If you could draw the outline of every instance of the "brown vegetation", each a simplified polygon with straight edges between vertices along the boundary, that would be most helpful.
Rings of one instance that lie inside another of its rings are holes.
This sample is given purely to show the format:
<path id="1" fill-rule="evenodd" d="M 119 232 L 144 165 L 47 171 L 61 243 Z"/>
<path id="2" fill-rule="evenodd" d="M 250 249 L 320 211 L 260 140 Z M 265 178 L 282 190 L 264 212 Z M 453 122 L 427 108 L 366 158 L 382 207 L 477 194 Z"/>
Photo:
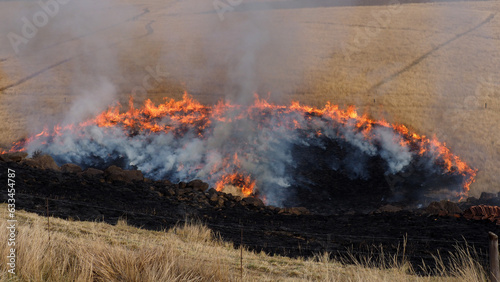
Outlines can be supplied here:
<path id="1" fill-rule="evenodd" d="M 98 222 L 82 222 L 50 218 L 50 231 L 45 217 L 22 211 L 16 211 L 18 230 L 16 240 L 17 261 L 15 281 L 240 281 L 240 250 L 234 248 L 232 244 L 222 241 L 208 228 L 199 224 L 184 224 L 167 231 L 157 232 L 140 229 L 126 225 L 126 220 L 121 220 L 114 226 Z M 477 262 L 474 253 L 467 247 L 457 249 L 450 266 L 444 264 L 439 258 L 435 258 L 441 264 L 438 269 L 427 270 L 430 276 L 416 276 L 410 264 L 396 257 L 384 257 L 383 253 L 377 252 L 375 256 L 368 256 L 363 259 L 351 257 L 356 263 L 348 264 L 333 260 L 326 254 L 320 255 L 310 259 L 294 259 L 243 250 L 243 281 L 485 281 L 485 271 Z M 9 280 L 6 269 L 7 244 L 1 244 L 1 281 Z M 6 218 L 7 205 L 1 204 L 2 218 Z M 8 232 L 0 232 L 0 240 L 6 242 Z M 6 229 L 7 222 L 3 220 L 0 224 L 2 230 Z"/>

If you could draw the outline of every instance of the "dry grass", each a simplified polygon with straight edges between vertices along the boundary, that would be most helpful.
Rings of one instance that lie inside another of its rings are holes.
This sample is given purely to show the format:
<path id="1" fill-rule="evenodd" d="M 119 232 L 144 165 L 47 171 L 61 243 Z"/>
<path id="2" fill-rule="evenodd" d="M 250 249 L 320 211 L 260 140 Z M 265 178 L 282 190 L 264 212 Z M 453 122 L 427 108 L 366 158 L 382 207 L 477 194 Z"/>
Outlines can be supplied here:
<path id="1" fill-rule="evenodd" d="M 240 250 L 234 249 L 232 244 L 222 241 L 208 228 L 199 224 L 184 224 L 163 232 L 149 231 L 128 226 L 123 219 L 114 226 L 97 222 L 82 222 L 50 218 L 50 242 L 47 230 L 47 219 L 38 215 L 22 211 L 17 211 L 18 229 L 16 240 L 17 260 L 16 277 L 8 277 L 6 269 L 7 244 L 1 244 L 0 266 L 2 273 L 0 277 L 2 281 L 240 281 Z M 285 257 L 269 255 L 243 250 L 243 281 L 485 281 L 484 269 L 474 260 L 474 256 L 465 248 L 458 248 L 452 264 L 448 267 L 439 259 L 441 266 L 429 272 L 436 276 L 416 276 L 411 265 L 394 257 L 368 257 L 357 260 L 354 265 L 332 260 L 326 253 L 309 259 L 293 259 Z M 0 241 L 6 242 L 8 233 L 3 230 L 0 234 Z M 1 204 L 2 218 L 6 218 L 7 205 Z M 6 220 L 1 220 L 0 229 L 6 230 Z"/>

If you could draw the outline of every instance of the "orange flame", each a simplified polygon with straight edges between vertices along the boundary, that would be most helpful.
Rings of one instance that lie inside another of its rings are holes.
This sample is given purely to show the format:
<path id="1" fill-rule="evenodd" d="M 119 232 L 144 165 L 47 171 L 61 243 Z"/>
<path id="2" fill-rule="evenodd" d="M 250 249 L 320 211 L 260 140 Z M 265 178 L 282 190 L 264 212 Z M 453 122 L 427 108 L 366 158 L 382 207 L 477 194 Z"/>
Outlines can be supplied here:
<path id="1" fill-rule="evenodd" d="M 233 172 L 224 174 L 215 184 L 215 189 L 218 191 L 222 191 L 228 188 L 237 188 L 245 198 L 253 194 L 256 185 L 256 181 L 252 179 L 251 175 L 241 172 L 241 163 L 238 157 L 238 153 L 236 151 L 232 158 L 232 161 L 228 159 L 224 160 L 222 165 L 224 170 L 229 170 Z"/>
<path id="2" fill-rule="evenodd" d="M 204 130 L 210 126 L 214 121 L 226 123 L 243 119 L 253 119 L 257 121 L 258 126 L 268 121 L 275 115 L 290 115 L 291 118 L 279 120 L 279 126 L 283 126 L 290 130 L 306 128 L 307 123 L 317 122 L 311 117 L 319 117 L 346 125 L 352 125 L 353 130 L 361 133 L 367 139 L 373 138 L 373 128 L 378 127 L 390 128 L 399 133 L 401 140 L 397 140 L 401 146 L 410 148 L 419 155 L 432 155 L 436 161 L 442 162 L 442 166 L 450 173 L 458 173 L 465 177 L 463 191 L 460 196 L 467 195 L 471 185 L 475 180 L 477 171 L 471 168 L 457 156 L 452 154 L 445 144 L 434 138 L 430 139 L 412 132 L 405 125 L 392 125 L 383 120 L 378 121 L 369 118 L 365 115 L 359 115 L 353 105 L 346 110 L 342 110 L 336 105 L 328 103 L 322 108 L 301 105 L 297 102 L 292 102 L 289 106 L 277 105 L 260 98 L 256 95 L 253 105 L 246 107 L 239 105 L 234 105 L 226 101 L 220 101 L 214 106 L 204 106 L 184 92 L 183 99 L 178 101 L 171 99 L 157 106 L 150 100 L 146 100 L 143 107 L 139 109 L 135 108 L 132 98 L 127 111 L 121 112 L 121 104 L 110 107 L 95 118 L 81 123 L 77 125 L 55 126 L 50 133 L 47 127 L 41 132 L 24 140 L 14 143 L 9 151 L 2 151 L 0 153 L 24 151 L 26 146 L 35 140 L 61 135 L 65 131 L 77 132 L 88 126 L 97 126 L 106 128 L 119 126 L 129 132 L 138 132 L 145 134 L 162 132 L 183 135 L 193 130 L 198 137 L 203 138 Z M 229 185 L 240 188 L 244 196 L 248 196 L 254 193 L 256 182 L 252 176 L 242 170 L 240 161 L 237 154 L 225 159 L 222 164 L 213 167 L 224 175 L 219 179 L 214 179 L 216 188 L 219 192 Z M 325 132 L 316 128 L 313 134 L 318 137 L 323 136 Z M 294 115 L 301 115 L 304 119 L 295 119 Z"/>
<path id="3" fill-rule="evenodd" d="M 215 187 L 217 191 L 222 191 L 228 186 L 232 186 L 241 189 L 241 194 L 245 197 L 252 195 L 255 187 L 255 180 L 252 180 L 251 176 L 242 174 L 242 173 L 237 172 L 231 174 L 223 175 L 221 179 L 215 183 Z"/>

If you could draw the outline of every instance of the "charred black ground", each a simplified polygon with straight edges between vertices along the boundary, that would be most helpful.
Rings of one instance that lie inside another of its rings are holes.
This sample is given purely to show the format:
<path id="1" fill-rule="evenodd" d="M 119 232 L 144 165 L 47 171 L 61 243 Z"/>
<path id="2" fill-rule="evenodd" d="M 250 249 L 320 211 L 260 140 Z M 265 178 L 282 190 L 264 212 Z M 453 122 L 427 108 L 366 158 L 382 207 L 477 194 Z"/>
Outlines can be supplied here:
<path id="1" fill-rule="evenodd" d="M 310 256 L 316 253 L 327 251 L 335 255 L 343 255 L 350 248 L 355 255 L 366 255 L 377 246 L 382 246 L 386 253 L 394 254 L 407 236 L 406 254 L 415 267 L 424 263 L 433 266 L 432 256 L 439 251 L 445 260 L 449 259 L 448 251 L 453 251 L 455 243 L 469 242 L 480 254 L 480 259 L 485 261 L 488 247 L 487 231 L 500 233 L 500 227 L 489 221 L 474 221 L 459 217 L 441 217 L 424 213 L 423 209 L 415 209 L 395 203 L 396 208 L 389 212 L 385 200 L 376 205 L 374 200 L 367 205 L 365 199 L 371 197 L 370 193 L 353 196 L 349 193 L 329 194 L 333 197 L 347 195 L 343 205 L 339 205 L 328 215 L 301 208 L 283 208 L 267 207 L 255 197 L 243 199 L 209 189 L 207 184 L 201 181 L 173 184 L 168 181 L 134 180 L 121 177 L 121 170 L 115 167 L 103 171 L 92 169 L 80 173 L 76 165 L 62 171 L 36 168 L 27 160 L 23 162 L 0 162 L 0 170 L 5 171 L 9 168 L 16 170 L 16 208 L 46 215 L 45 202 L 48 198 L 50 216 L 65 218 L 103 221 L 114 224 L 120 218 L 126 218 L 129 224 L 148 229 L 157 230 L 168 229 L 187 218 L 201 221 L 220 234 L 223 239 L 234 242 L 237 247 L 240 243 L 240 233 L 243 229 L 243 244 L 255 250 L 262 250 L 269 253 L 291 256 Z M 479 204 L 479 200 L 471 198 L 459 205 L 462 209 L 474 204 Z M 482 203 L 500 205 L 500 199 L 495 195 Z M 1 178 L 7 182 L 3 173 Z"/>
<path id="2" fill-rule="evenodd" d="M 384 203 L 404 202 L 406 206 L 422 206 L 436 200 L 445 199 L 458 200 L 464 189 L 464 184 L 470 175 L 446 169 L 440 158 L 435 158 L 434 153 L 420 155 L 416 152 L 422 149 L 418 142 L 391 129 L 390 134 L 408 142 L 412 156 L 410 163 L 397 173 L 390 173 L 388 160 L 381 156 L 388 150 L 374 141 L 376 153 L 361 149 L 355 145 L 339 132 L 334 132 L 334 138 L 318 134 L 312 130 L 298 130 L 298 136 L 293 143 L 286 145 L 292 160 L 287 163 L 277 159 L 275 166 L 283 166 L 289 187 L 285 187 L 268 182 L 257 182 L 256 196 L 265 200 L 265 196 L 272 194 L 274 198 L 279 198 L 282 207 L 303 206 L 316 213 L 327 214 L 346 209 L 355 202 L 366 210 L 375 209 Z M 87 147 L 82 147 L 87 157 L 83 162 L 78 158 L 76 163 L 84 168 L 92 167 L 103 170 L 112 165 L 128 169 L 137 169 L 136 165 L 129 165 L 132 161 L 125 156 L 123 152 L 115 151 L 91 141 L 95 150 L 109 152 L 105 154 L 95 154 Z M 177 170 L 173 169 L 171 173 L 160 172 L 154 168 L 148 172 L 145 172 L 146 176 L 156 180 L 167 179 L 174 182 L 182 181 L 176 176 Z M 65 154 L 53 156 L 59 166 L 73 159 Z M 45 144 L 58 144 L 58 140 L 51 136 Z M 269 167 L 273 167 L 273 158 L 262 160 Z M 129 138 L 133 139 L 138 133 L 129 132 Z M 329 128 L 342 128 L 341 126 L 333 124 Z M 363 128 L 361 127 L 354 133 L 361 134 Z M 378 125 L 373 125 L 373 128 L 386 129 Z M 145 148 L 149 142 L 143 141 Z M 238 139 L 233 141 L 246 142 Z M 152 134 L 152 138 L 158 135 Z"/>
<path id="3" fill-rule="evenodd" d="M 418 135 L 403 125 L 393 125 L 358 115 L 353 106 L 344 111 L 328 102 L 322 110 L 293 103 L 289 106 L 272 105 L 256 97 L 254 104 L 245 106 L 228 104 L 202 105 L 185 94 L 183 100 L 167 102 L 157 106 L 147 101 L 142 109 L 135 109 L 131 104 L 127 112 L 118 107 L 110 108 L 93 119 L 80 124 L 57 125 L 14 145 L 12 151 L 27 150 L 30 154 L 41 151 L 51 155 L 59 165 L 73 163 L 83 167 L 106 168 L 113 164 L 126 169 L 140 169 L 149 179 L 177 182 L 200 178 L 219 190 L 234 189 L 234 179 L 245 179 L 238 187 L 245 195 L 254 194 L 268 204 L 282 207 L 303 206 L 318 213 L 327 214 L 352 201 L 362 202 L 363 206 L 376 207 L 382 202 L 402 202 L 416 206 L 425 204 L 434 199 L 459 199 L 473 181 L 476 171 L 450 152 L 446 145 L 433 138 Z"/>
<path id="4" fill-rule="evenodd" d="M 386 203 L 403 203 L 408 207 L 421 207 L 435 201 L 445 198 L 455 200 L 459 199 L 459 193 L 463 191 L 463 186 L 466 176 L 454 171 L 444 171 L 439 160 L 431 161 L 429 157 L 416 155 L 411 163 L 403 170 L 395 174 L 389 173 L 387 161 L 382 158 L 380 154 L 370 155 L 341 138 L 321 137 L 306 141 L 307 145 L 295 144 L 292 149 L 293 161 L 294 166 L 290 170 L 292 177 L 290 191 L 293 191 L 284 203 L 285 206 L 303 206 L 318 213 L 326 214 L 335 213 L 335 210 L 344 210 L 356 203 L 358 210 L 365 210 L 375 209 Z M 302 138 L 307 139 L 310 133 L 303 133 Z M 416 151 L 420 148 L 414 146 L 411 151 Z M 358 170 L 352 166 L 360 166 Z"/>

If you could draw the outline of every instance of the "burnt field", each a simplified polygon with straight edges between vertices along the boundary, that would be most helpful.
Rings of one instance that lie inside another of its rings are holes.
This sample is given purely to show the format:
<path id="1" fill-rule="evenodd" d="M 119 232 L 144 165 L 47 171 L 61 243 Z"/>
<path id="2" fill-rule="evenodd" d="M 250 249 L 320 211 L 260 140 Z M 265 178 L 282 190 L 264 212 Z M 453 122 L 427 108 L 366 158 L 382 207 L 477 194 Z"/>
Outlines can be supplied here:
<path id="1" fill-rule="evenodd" d="M 294 207 L 280 208 L 265 205 L 257 198 L 242 198 L 208 189 L 208 184 L 198 180 L 175 184 L 168 181 L 155 181 L 144 179 L 140 171 L 125 171 L 113 166 L 104 170 L 88 169 L 83 171 L 76 165 L 64 165 L 59 168 L 49 156 L 27 159 L 20 162 L 0 161 L 0 170 L 14 169 L 16 173 L 16 208 L 44 215 L 48 212 L 52 216 L 70 219 L 116 223 L 118 219 L 125 218 L 129 224 L 151 230 L 169 229 L 177 223 L 187 220 L 198 220 L 220 234 L 222 238 L 238 246 L 242 243 L 251 249 L 294 257 L 300 256 L 305 257 L 328 251 L 334 256 L 343 256 L 349 251 L 356 256 L 367 256 L 378 253 L 382 247 L 386 254 L 402 254 L 403 240 L 407 239 L 405 255 L 415 267 L 424 264 L 431 267 L 434 261 L 432 256 L 440 253 L 446 262 L 455 245 L 467 243 L 475 248 L 486 266 L 488 243 L 487 232 L 500 233 L 500 226 L 488 220 L 467 220 L 458 210 L 421 209 L 411 208 L 401 203 L 390 203 L 377 199 L 378 203 L 371 201 L 361 193 L 357 199 L 350 197 L 327 214 Z M 473 205 L 482 204 L 499 205 L 500 199 L 494 195 L 485 195 L 481 200 L 473 198 L 452 207 L 464 210 Z"/>
<path id="2" fill-rule="evenodd" d="M 488 231 L 500 234 L 500 130 L 500 93 L 500 0 L 348 0 L 146 1 L 142 0 L 122 1 L 0 1 L 1 32 L 5 37 L 0 46 L 0 179 L 4 184 L 3 203 L 15 200 L 16 209 L 48 216 L 41 225 L 39 216 L 19 217 L 18 261 L 24 264 L 20 272 L 25 277 L 39 277 L 45 269 L 67 280 L 66 273 L 95 281 L 99 252 L 80 252 L 87 249 L 115 250 L 116 259 L 102 263 L 106 271 L 125 257 L 124 269 L 139 269 L 144 253 L 160 262 L 172 260 L 186 277 L 200 272 L 200 280 L 233 281 L 235 249 L 241 246 L 270 254 L 309 258 L 291 263 L 283 271 L 282 262 L 244 265 L 240 255 L 238 274 L 263 272 L 269 280 L 246 276 L 251 281 L 281 281 L 281 272 L 294 282 L 303 273 L 303 279 L 331 280 L 330 274 L 350 263 L 387 270 L 377 259 L 391 260 L 395 254 L 403 263 L 394 269 L 409 275 L 462 277 L 481 277 L 488 268 Z M 151 242 L 148 230 L 168 230 L 174 234 L 181 223 L 202 223 L 222 237 L 231 252 L 213 251 L 211 247 L 179 249 L 179 239 L 191 247 L 199 242 L 181 237 L 145 245 L 127 241 Z M 94 235 L 108 231 L 79 229 L 96 221 L 141 228 L 119 236 L 126 248 L 105 236 L 98 243 Z M 450 266 L 447 274 L 436 255 L 452 264 L 465 245 L 479 253 L 465 256 L 484 266 L 456 276 L 453 270 L 464 266 Z M 296 274 L 305 261 L 318 263 Z M 174 246 L 167 258 L 156 252 Z M 61 260 L 54 259 L 47 247 L 63 255 Z M 326 253 L 337 260 L 321 259 L 316 255 Z M 52 217 L 68 219 L 58 227 Z M 339 273 L 339 281 L 356 280 Z M 50 242 L 30 240 L 47 236 Z M 353 267 L 354 277 L 360 277 L 359 268 Z M 223 253 L 229 264 L 219 263 Z M 327 274 L 315 276 L 319 268 Z M 6 192 L 15 185 L 15 193 Z"/>

